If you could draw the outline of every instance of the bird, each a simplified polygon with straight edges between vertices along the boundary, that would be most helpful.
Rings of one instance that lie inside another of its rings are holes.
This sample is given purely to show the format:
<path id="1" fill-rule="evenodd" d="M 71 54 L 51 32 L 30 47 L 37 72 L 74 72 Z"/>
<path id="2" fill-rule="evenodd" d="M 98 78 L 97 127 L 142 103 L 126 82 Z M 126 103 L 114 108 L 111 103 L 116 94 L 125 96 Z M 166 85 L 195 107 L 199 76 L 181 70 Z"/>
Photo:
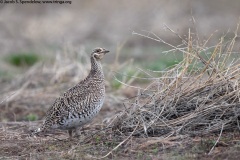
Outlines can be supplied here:
<path id="1" fill-rule="evenodd" d="M 105 82 L 104 75 L 101 63 L 101 61 L 105 54 L 109 52 L 109 51 L 103 48 L 98 47 L 92 51 L 90 58 L 91 64 L 91 69 L 87 77 L 81 81 L 71 88 L 66 91 L 60 96 L 56 99 L 46 113 L 45 119 L 43 123 L 39 128 L 34 131 L 34 134 L 37 134 L 41 132 L 45 132 L 50 129 L 55 129 L 68 130 L 69 138 L 73 138 L 73 131 L 76 131 L 76 129 L 90 122 L 98 113 L 102 107 L 104 102 L 105 96 Z"/>

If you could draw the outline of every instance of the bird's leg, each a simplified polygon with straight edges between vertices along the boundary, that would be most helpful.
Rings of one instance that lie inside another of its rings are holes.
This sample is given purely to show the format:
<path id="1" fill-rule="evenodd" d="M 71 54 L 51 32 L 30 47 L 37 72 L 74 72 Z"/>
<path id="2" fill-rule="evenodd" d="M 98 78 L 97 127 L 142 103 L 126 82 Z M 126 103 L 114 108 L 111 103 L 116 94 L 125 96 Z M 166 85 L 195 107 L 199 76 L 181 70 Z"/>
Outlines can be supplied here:
<path id="1" fill-rule="evenodd" d="M 76 128 L 76 135 L 75 133 L 74 137 L 78 138 L 83 134 L 85 137 L 87 134 L 85 131 L 84 127 L 80 127 L 82 128 Z"/>
<path id="2" fill-rule="evenodd" d="M 79 138 L 81 134 L 81 131 L 80 133 L 79 128 L 76 128 L 75 136 L 73 137 Z"/>
<path id="3" fill-rule="evenodd" d="M 83 135 L 86 135 L 85 129 L 86 128 L 82 127 L 82 131 Z"/>
<path id="4" fill-rule="evenodd" d="M 72 130 L 72 128 L 68 130 L 69 138 L 72 139 L 73 128 Z"/>

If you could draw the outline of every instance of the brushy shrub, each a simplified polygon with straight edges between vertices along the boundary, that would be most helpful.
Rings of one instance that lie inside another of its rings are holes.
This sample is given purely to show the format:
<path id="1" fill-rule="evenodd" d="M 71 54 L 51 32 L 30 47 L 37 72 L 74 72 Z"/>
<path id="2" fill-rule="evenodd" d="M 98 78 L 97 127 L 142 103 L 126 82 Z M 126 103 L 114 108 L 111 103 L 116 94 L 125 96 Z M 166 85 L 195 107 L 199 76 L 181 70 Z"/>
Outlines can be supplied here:
<path id="1" fill-rule="evenodd" d="M 199 136 L 210 133 L 219 133 L 225 131 L 230 131 L 239 130 L 240 108 L 240 99 L 239 95 L 240 91 L 240 71 L 239 66 L 240 62 L 239 58 L 234 57 L 235 52 L 234 49 L 238 46 L 236 42 L 237 34 L 237 30 L 233 38 L 226 42 L 224 35 L 215 46 L 207 46 L 208 41 L 201 42 L 192 38 L 193 33 L 189 32 L 189 37 L 185 39 L 178 35 L 183 43 L 180 47 L 172 45 L 161 39 L 153 33 L 139 34 L 138 35 L 152 39 L 172 47 L 171 51 L 165 51 L 170 54 L 175 51 L 183 53 L 183 60 L 173 67 L 168 68 L 163 71 L 158 71 L 144 70 L 143 72 L 149 81 L 149 85 L 145 88 L 133 86 L 127 86 L 138 89 L 138 95 L 131 99 L 126 100 L 125 105 L 127 109 L 116 115 L 110 123 L 115 131 L 120 134 L 133 135 L 143 137 L 155 136 L 164 138 L 165 137 L 180 135 L 195 135 Z"/>
<path id="2" fill-rule="evenodd" d="M 31 113 L 27 115 L 26 118 L 28 121 L 34 121 L 38 120 L 38 116 L 35 114 Z"/>

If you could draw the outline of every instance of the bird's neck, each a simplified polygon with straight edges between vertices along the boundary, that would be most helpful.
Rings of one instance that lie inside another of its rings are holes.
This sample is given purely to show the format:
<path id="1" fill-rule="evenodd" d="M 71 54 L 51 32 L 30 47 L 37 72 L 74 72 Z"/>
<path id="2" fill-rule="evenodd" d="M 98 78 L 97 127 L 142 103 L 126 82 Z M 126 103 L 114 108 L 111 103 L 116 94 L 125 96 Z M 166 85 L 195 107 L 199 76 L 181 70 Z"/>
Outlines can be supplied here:
<path id="1" fill-rule="evenodd" d="M 104 76 L 101 63 L 102 62 L 98 61 L 92 57 L 91 58 L 91 69 L 90 74 L 94 76 L 96 76 L 103 79 L 104 77 Z"/>

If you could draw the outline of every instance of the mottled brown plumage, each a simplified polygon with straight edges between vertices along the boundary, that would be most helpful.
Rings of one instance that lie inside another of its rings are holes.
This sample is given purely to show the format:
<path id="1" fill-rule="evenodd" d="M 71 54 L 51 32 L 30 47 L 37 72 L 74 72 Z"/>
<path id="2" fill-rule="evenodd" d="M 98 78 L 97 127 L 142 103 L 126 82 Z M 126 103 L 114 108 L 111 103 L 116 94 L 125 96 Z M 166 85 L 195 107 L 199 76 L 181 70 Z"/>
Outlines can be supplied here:
<path id="1" fill-rule="evenodd" d="M 101 60 L 108 51 L 102 48 L 97 48 L 92 51 L 91 57 L 91 69 L 89 75 L 83 80 L 73 87 L 69 89 L 65 92 L 58 98 L 55 101 L 48 111 L 47 111 L 45 120 L 42 126 L 36 130 L 36 133 L 43 132 L 47 130 L 52 128 L 56 128 L 68 130 L 70 138 L 72 135 L 72 131 L 79 127 L 80 127 L 92 120 L 100 110 L 103 104 L 105 95 L 105 89 L 104 76 L 100 60 Z"/>

